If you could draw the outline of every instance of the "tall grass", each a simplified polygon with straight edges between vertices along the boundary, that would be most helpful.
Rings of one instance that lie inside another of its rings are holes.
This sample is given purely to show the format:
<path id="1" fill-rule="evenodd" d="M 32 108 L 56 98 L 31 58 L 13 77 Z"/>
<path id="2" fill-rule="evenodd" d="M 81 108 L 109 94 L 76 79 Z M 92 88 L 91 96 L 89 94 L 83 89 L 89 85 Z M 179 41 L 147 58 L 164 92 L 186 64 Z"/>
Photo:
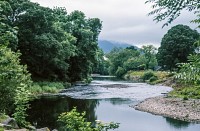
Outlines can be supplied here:
<path id="1" fill-rule="evenodd" d="M 69 83 L 57 82 L 50 82 L 44 81 L 42 82 L 33 82 L 32 86 L 31 86 L 30 90 L 33 94 L 37 94 L 50 93 L 57 93 L 63 89 L 70 87 L 70 84 Z"/>

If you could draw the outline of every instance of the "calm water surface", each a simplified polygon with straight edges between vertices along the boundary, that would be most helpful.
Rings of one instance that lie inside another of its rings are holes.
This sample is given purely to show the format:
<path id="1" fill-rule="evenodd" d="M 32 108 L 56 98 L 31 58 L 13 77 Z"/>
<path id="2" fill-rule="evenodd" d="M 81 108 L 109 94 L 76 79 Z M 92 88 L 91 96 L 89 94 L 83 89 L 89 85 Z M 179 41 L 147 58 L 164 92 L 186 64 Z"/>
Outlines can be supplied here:
<path id="1" fill-rule="evenodd" d="M 63 112 L 70 111 L 73 107 L 77 107 L 79 112 L 86 111 L 86 116 L 89 121 L 93 122 L 98 119 L 106 122 L 110 122 L 112 121 L 120 123 L 120 127 L 114 131 L 200 131 L 200 124 L 190 123 L 160 116 L 153 115 L 148 113 L 137 111 L 130 107 L 130 105 L 134 105 L 146 98 L 160 95 L 163 93 L 169 92 L 172 88 L 161 86 L 153 86 L 142 83 L 130 83 L 122 81 L 94 80 L 91 85 L 87 86 L 78 86 L 65 90 L 59 97 L 55 97 L 43 98 L 31 102 L 31 108 L 28 112 L 29 116 L 28 118 L 33 124 L 37 123 L 37 127 L 50 127 L 51 129 L 58 128 L 59 125 L 56 120 L 59 114 Z"/>

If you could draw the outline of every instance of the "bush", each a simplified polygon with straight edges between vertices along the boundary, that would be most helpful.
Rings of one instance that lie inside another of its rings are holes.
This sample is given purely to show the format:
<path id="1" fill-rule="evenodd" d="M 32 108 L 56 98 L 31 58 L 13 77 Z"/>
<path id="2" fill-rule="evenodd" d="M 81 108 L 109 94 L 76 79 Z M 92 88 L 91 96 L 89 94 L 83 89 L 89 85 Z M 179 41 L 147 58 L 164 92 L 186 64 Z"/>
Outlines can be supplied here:
<path id="1" fill-rule="evenodd" d="M 64 113 L 63 113 L 59 116 L 58 121 L 62 123 L 62 127 L 58 130 L 63 131 L 107 131 L 109 129 L 113 129 L 113 130 L 119 127 L 119 123 L 113 123 L 115 122 L 107 123 L 106 124 L 101 122 L 102 121 L 98 121 L 96 127 L 92 127 L 91 122 L 87 122 L 85 117 L 85 112 L 83 113 L 78 113 L 75 107 L 74 110 L 73 108 L 70 112 Z"/>
<path id="2" fill-rule="evenodd" d="M 122 67 L 118 67 L 118 68 L 115 74 L 117 77 L 121 78 L 126 72 Z"/>
<path id="3" fill-rule="evenodd" d="M 22 83 L 28 86 L 31 84 L 31 80 L 30 75 L 27 71 L 26 68 L 26 66 L 20 65 L 19 59 L 20 53 L 16 53 L 11 51 L 12 50 L 6 47 L 7 46 L 0 45 L 0 97 L 0 112 L 4 112 L 9 113 L 14 107 L 14 103 L 16 94 L 16 90 Z"/>
<path id="4" fill-rule="evenodd" d="M 61 82 L 48 82 L 45 81 L 41 82 L 33 82 L 33 83 L 30 90 L 31 90 L 31 92 L 35 94 L 48 93 L 57 93 L 61 90 L 66 88 L 64 87 L 70 87 L 70 84 Z"/>
<path id="5" fill-rule="evenodd" d="M 158 78 L 157 76 L 152 76 L 149 80 L 149 82 L 153 82 L 159 79 Z"/>
<path id="6" fill-rule="evenodd" d="M 141 77 L 143 81 L 149 80 L 150 78 L 155 79 L 152 77 L 158 77 L 151 71 L 147 71 L 149 72 L 145 72 L 142 77 Z"/>

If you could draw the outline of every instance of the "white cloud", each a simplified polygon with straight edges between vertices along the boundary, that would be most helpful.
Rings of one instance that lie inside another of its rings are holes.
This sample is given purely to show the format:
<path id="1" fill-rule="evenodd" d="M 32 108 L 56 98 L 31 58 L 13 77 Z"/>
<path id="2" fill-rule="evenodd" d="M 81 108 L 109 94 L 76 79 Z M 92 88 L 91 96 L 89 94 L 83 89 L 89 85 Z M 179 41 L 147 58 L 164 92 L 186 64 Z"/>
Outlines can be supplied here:
<path id="1" fill-rule="evenodd" d="M 55 7 L 53 6 L 65 7 L 69 13 L 75 10 L 79 10 L 85 13 L 87 17 L 95 17 L 100 18 L 103 22 L 103 27 L 102 31 L 100 35 L 100 39 L 119 41 L 131 43 L 135 45 L 141 45 L 145 44 L 152 43 L 158 47 L 162 38 L 167 31 L 169 29 L 173 26 L 177 24 L 185 24 L 190 25 L 193 29 L 197 26 L 188 22 L 194 18 L 194 15 L 191 13 L 183 12 L 180 18 L 177 19 L 174 23 L 163 29 L 161 28 L 163 23 L 164 22 L 156 24 L 153 20 L 152 16 L 150 17 L 146 14 L 151 11 L 150 5 L 144 4 L 145 0 L 31 0 L 31 1 L 40 3 L 42 6 Z"/>

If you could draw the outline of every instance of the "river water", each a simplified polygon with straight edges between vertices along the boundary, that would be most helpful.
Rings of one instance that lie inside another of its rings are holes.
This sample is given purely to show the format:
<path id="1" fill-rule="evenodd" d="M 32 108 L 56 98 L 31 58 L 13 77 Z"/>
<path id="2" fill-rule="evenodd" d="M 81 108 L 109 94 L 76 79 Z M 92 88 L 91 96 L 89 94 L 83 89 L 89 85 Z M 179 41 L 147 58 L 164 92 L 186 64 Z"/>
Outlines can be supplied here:
<path id="1" fill-rule="evenodd" d="M 77 107 L 79 112 L 86 111 L 86 116 L 88 121 L 93 122 L 96 120 L 100 120 L 106 122 L 110 122 L 112 121 L 120 123 L 120 127 L 114 131 L 200 131 L 200 124 L 191 123 L 177 120 L 165 117 L 154 115 L 144 112 L 134 110 L 131 106 L 136 104 L 141 101 L 147 98 L 161 95 L 168 92 L 172 90 L 172 88 L 158 85 L 154 86 L 143 83 L 131 83 L 123 81 L 115 81 L 105 79 L 107 80 L 94 80 L 90 85 L 86 86 L 77 86 L 67 89 L 60 94 L 60 96 L 50 97 L 43 97 L 39 99 L 32 101 L 30 106 L 31 108 L 28 112 L 29 115 L 28 120 L 32 122 L 33 125 L 37 125 L 37 127 L 48 127 L 52 129 L 60 127 L 56 120 L 57 120 L 58 115 L 64 112 L 70 111 L 73 107 Z"/>

